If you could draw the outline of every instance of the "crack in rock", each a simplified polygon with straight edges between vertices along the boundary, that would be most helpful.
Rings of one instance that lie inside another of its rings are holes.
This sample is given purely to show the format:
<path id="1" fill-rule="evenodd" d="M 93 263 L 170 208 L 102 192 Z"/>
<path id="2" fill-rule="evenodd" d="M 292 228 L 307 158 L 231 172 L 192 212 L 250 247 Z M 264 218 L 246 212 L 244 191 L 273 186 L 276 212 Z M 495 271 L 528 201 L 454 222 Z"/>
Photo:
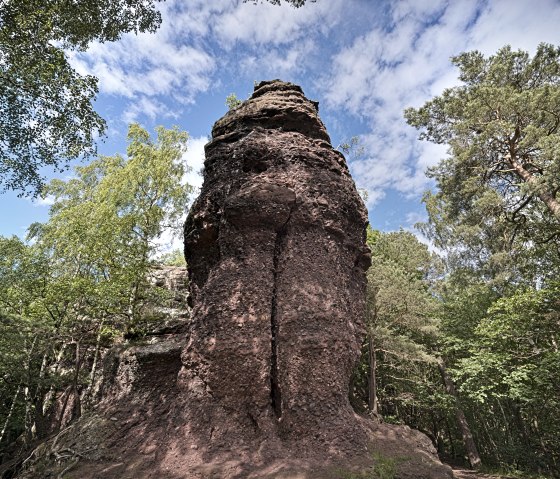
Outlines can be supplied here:
<path id="1" fill-rule="evenodd" d="M 289 223 L 295 204 L 295 199 L 291 206 L 288 217 L 284 224 L 278 229 L 274 246 L 273 267 L 273 288 L 271 306 L 271 353 L 270 376 L 270 384 L 271 406 L 277 418 L 280 419 L 282 415 L 281 387 L 279 383 L 278 368 L 278 353 L 279 331 L 279 324 L 277 316 L 278 312 L 278 286 L 280 270 L 280 261 L 283 255 L 284 245 Z"/>

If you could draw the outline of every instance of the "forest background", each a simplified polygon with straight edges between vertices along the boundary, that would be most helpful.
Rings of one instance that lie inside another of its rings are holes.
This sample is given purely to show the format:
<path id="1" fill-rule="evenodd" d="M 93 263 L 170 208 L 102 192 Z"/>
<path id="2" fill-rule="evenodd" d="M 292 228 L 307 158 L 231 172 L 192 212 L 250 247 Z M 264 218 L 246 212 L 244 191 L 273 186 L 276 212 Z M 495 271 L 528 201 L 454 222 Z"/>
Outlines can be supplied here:
<path id="1" fill-rule="evenodd" d="M 557 474 L 560 458 L 559 326 L 560 192 L 560 49 L 542 42 L 529 53 L 504 47 L 487 54 L 472 52 L 452 56 L 456 81 L 422 106 L 406 109 L 405 120 L 426 139 L 444 149 L 424 149 L 413 163 L 397 162 L 391 186 L 396 190 L 431 184 L 423 179 L 423 155 L 439 152 L 427 174 L 435 188 L 423 196 L 427 216 L 420 229 L 429 247 L 408 230 L 367 232 L 374 262 L 368 276 L 367 341 L 353 381 L 351 400 L 357 410 L 414 427 L 428 434 L 442 456 L 452 461 L 468 461 L 473 468 L 488 467 L 551 475 Z M 85 2 L 84 11 L 67 12 L 63 3 L 53 2 L 50 10 L 41 2 L 10 1 L 1 12 L 2 102 L 0 173 L 4 187 L 48 204 L 48 218 L 27 225 L 27 237 L 0 237 L 0 378 L 1 447 L 6 450 L 17 439 L 23 448 L 44 433 L 44 418 L 57 394 L 71 389 L 80 400 L 72 405 L 78 415 L 92 406 L 94 381 L 103 352 L 116 342 L 140 338 L 153 327 L 153 306 L 166 302 L 166 293 L 149 283 L 149 272 L 155 263 L 181 263 L 180 254 L 162 254 L 161 247 L 177 229 L 193 195 L 184 162 L 189 136 L 179 128 L 157 128 L 155 137 L 134 121 L 128 128 L 126 155 L 98 155 L 97 137 L 107 126 L 90 103 L 97 93 L 97 81 L 68 60 L 96 41 L 99 49 L 129 32 L 156 31 L 162 19 L 151 1 L 137 1 L 136 15 L 111 9 L 112 2 Z M 366 180 L 380 171 L 372 151 L 395 151 L 370 134 L 341 137 L 338 147 L 346 153 L 358 181 L 365 179 L 369 205 L 380 209 L 385 184 L 369 184 Z M 90 158 L 69 176 L 45 179 L 43 165 L 60 166 L 82 154 Z M 331 106 L 361 100 L 355 111 L 378 110 L 374 100 L 330 92 Z M 320 1 L 297 8 L 282 6 L 293 14 L 308 11 L 326 15 Z M 374 35 L 355 39 L 353 46 L 374 45 Z M 452 7 L 446 7 L 428 21 L 442 22 Z M 355 68 L 340 56 L 337 73 Z M 389 9 L 398 29 L 401 10 Z M 476 24 L 485 13 L 481 8 L 470 20 Z M 371 124 L 382 125 L 377 113 L 370 113 Z"/>

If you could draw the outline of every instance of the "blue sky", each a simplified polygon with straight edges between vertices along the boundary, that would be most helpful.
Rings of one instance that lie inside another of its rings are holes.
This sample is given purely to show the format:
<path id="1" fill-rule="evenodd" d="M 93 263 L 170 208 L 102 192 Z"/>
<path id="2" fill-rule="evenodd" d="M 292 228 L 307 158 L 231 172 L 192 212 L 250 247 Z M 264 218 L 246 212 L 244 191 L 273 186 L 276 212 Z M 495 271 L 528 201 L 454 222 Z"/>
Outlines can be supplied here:
<path id="1" fill-rule="evenodd" d="M 445 155 L 445 148 L 416 140 L 417 132 L 406 125 L 402 113 L 407 106 L 419 106 L 448 87 L 457 85 L 457 73 L 448 60 L 452 55 L 476 49 L 490 55 L 505 44 L 533 52 L 540 42 L 560 44 L 560 0 L 414 0 L 392 1 L 370 0 L 318 0 L 299 9 L 235 0 L 169 0 L 159 5 L 163 16 L 163 24 L 157 34 L 126 35 L 118 43 L 94 44 L 84 53 L 70 52 L 72 64 L 79 72 L 93 74 L 99 78 L 99 92 L 96 109 L 108 122 L 107 137 L 99 143 L 99 153 L 110 155 L 125 151 L 127 124 L 135 120 L 150 130 L 157 125 L 178 125 L 190 133 L 190 147 L 184 159 L 193 168 L 187 180 L 199 187 L 202 181 L 197 173 L 202 166 L 203 150 L 213 123 L 226 112 L 225 97 L 234 91 L 241 100 L 251 95 L 254 81 L 277 78 L 301 84 L 308 98 L 320 101 L 320 113 L 335 146 L 352 136 L 360 135 L 366 154 L 350 162 L 350 169 L 358 186 L 367 190 L 370 222 L 374 228 L 389 231 L 402 227 L 408 229 L 416 222 L 425 218 L 421 196 L 432 185 L 423 172 Z M 29 223 L 47 220 L 49 199 L 33 201 L 6 192 L 1 196 L 0 235 L 24 235 Z"/>

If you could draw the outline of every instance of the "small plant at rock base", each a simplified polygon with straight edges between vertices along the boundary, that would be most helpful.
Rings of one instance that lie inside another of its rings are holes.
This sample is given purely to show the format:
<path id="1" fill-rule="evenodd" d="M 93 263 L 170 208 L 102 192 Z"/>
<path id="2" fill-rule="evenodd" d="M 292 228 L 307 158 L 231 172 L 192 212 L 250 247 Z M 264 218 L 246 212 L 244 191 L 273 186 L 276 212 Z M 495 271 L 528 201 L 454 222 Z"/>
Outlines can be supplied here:
<path id="1" fill-rule="evenodd" d="M 395 476 L 398 462 L 400 462 L 405 459 L 387 457 L 376 451 L 373 455 L 375 463 L 374 462 L 373 470 L 374 474 L 373 478 L 378 479 L 393 479 Z"/>
<path id="2" fill-rule="evenodd" d="M 374 464 L 366 470 L 355 472 L 340 470 L 338 472 L 340 479 L 394 479 L 397 471 L 397 464 L 405 460 L 405 458 L 395 458 L 386 456 L 378 452 L 374 452 L 372 455 L 374 462 Z"/>

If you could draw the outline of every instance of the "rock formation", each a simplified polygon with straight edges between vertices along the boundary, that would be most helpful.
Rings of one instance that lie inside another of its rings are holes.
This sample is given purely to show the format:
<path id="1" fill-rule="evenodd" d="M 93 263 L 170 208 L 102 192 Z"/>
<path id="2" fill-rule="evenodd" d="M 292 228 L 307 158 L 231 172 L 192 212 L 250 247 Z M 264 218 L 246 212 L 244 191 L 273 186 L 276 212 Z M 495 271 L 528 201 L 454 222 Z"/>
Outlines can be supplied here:
<path id="1" fill-rule="evenodd" d="M 194 304 L 190 340 L 183 354 L 184 367 L 180 378 L 192 408 L 191 427 L 202 435 L 201 443 L 226 442 L 232 429 L 242 438 L 303 437 L 313 433 L 327 442 L 338 441 L 350 446 L 359 431 L 352 427 L 354 415 L 348 402 L 348 382 L 361 347 L 366 280 L 365 272 L 369 264 L 369 252 L 365 244 L 367 213 L 341 153 L 332 148 L 328 134 L 318 116 L 318 106 L 305 98 L 299 86 L 274 80 L 258 84 L 252 97 L 215 124 L 211 142 L 206 146 L 205 179 L 201 194 L 191 210 L 185 226 L 185 249 Z M 212 431 L 212 425 L 228 425 Z"/>
<path id="2" fill-rule="evenodd" d="M 333 148 L 325 128 L 318 116 L 318 104 L 307 99 L 299 86 L 279 81 L 256 84 L 253 96 L 215 123 L 206 152 L 203 190 L 188 215 L 185 227 L 185 251 L 189 273 L 193 313 L 188 344 L 183 352 L 179 385 L 187 400 L 188 435 L 210 473 L 213 465 L 234 460 L 242 472 L 249 465 L 292 459 L 294 450 L 303 462 L 343 462 L 353 456 L 365 455 L 372 439 L 371 425 L 355 414 L 349 405 L 348 390 L 352 369 L 358 358 L 364 334 L 366 271 L 370 263 L 366 240 L 367 212 L 350 175 L 343 155 Z"/>
<path id="3" fill-rule="evenodd" d="M 79 421 L 43 447 L 21 478 L 48 477 L 45 473 L 71 467 L 73 477 L 257 479 L 336 479 L 351 471 L 371 469 L 373 452 L 394 458 L 398 478 L 451 478 L 449 469 L 440 464 L 427 437 L 406 427 L 386 425 L 354 414 L 347 397 L 351 372 L 359 354 L 363 335 L 364 302 L 369 253 L 365 245 L 366 211 L 353 182 L 342 154 L 332 148 L 328 134 L 318 116 L 318 104 L 306 99 L 300 87 L 276 80 L 256 85 L 253 96 L 215 123 L 206 151 L 204 186 L 188 217 L 185 227 L 185 250 L 189 271 L 192 316 L 186 335 L 179 330 L 155 344 L 120 350 L 107 366 L 115 371 L 97 411 Z M 52 457 L 61 457 L 60 451 L 74 451 L 76 461 L 56 464 Z"/>

